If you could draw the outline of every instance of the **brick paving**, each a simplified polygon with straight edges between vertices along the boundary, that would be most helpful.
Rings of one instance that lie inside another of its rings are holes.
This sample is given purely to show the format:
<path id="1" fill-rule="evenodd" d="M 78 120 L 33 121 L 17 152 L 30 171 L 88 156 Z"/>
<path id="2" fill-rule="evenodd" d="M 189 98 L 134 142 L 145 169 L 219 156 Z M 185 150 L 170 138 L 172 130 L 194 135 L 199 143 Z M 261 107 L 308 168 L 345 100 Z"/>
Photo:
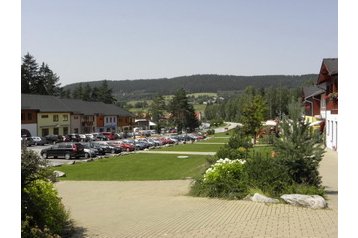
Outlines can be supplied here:
<path id="1" fill-rule="evenodd" d="M 323 178 L 323 182 L 327 184 L 332 192 L 329 196 L 329 209 L 316 210 L 281 204 L 266 204 L 247 201 L 239 201 L 191 197 L 186 195 L 190 186 L 191 180 L 155 181 L 106 182 L 74 181 L 67 181 L 56 183 L 57 188 L 67 209 L 71 211 L 71 216 L 75 221 L 77 226 L 85 228 L 83 232 L 74 237 L 106 237 L 110 238 L 127 237 L 245 237 L 338 237 L 338 199 L 337 178 Z M 335 172 L 338 154 L 334 153 L 327 153 L 321 165 L 322 175 L 336 176 Z"/>

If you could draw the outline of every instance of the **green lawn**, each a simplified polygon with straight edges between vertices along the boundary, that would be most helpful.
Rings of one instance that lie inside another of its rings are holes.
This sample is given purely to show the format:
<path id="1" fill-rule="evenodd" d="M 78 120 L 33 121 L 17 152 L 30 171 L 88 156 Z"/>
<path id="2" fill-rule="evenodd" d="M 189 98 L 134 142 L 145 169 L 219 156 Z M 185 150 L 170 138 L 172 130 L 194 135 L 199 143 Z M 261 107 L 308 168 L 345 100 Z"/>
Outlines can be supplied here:
<path id="1" fill-rule="evenodd" d="M 214 144 L 196 143 L 196 142 L 192 144 L 191 143 L 187 144 L 182 144 L 169 147 L 165 147 L 157 150 L 162 151 L 181 151 L 200 152 L 217 152 L 218 149 L 224 145 L 218 144 Z"/>
<path id="2" fill-rule="evenodd" d="M 103 181 L 127 181 L 150 180 L 168 180 L 183 179 L 187 177 L 194 177 L 200 175 L 205 169 L 207 156 L 197 155 L 187 155 L 190 157 L 186 159 L 177 158 L 178 155 L 164 154 L 133 154 L 129 155 L 102 159 L 91 162 L 83 163 L 79 163 L 72 165 L 65 165 L 51 169 L 66 172 L 66 177 L 61 178 L 61 180 L 80 180 Z"/>
<path id="3" fill-rule="evenodd" d="M 205 104 L 194 104 L 193 106 L 195 111 L 199 111 L 203 113 L 204 113 L 206 106 Z"/>
<path id="4" fill-rule="evenodd" d="M 233 135 L 234 131 L 234 129 L 232 129 L 228 131 L 229 135 L 225 134 L 228 132 L 224 132 L 216 133 L 212 136 L 217 137 L 231 137 L 229 136 Z"/>

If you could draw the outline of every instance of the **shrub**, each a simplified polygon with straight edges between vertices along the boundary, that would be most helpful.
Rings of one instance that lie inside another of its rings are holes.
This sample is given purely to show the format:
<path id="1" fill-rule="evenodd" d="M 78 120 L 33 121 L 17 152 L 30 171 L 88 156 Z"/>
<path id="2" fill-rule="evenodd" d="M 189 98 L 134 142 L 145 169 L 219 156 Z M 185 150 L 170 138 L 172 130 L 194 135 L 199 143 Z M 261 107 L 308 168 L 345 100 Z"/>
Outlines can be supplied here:
<path id="1" fill-rule="evenodd" d="M 248 150 L 246 148 L 242 147 L 237 148 L 233 148 L 229 147 L 227 144 L 222 147 L 220 147 L 216 154 L 216 157 L 219 158 L 230 158 L 231 160 L 242 159 L 246 159 L 248 154 Z"/>
<path id="2" fill-rule="evenodd" d="M 253 145 L 251 142 L 251 141 L 250 137 L 243 135 L 243 132 L 239 130 L 235 130 L 233 135 L 230 138 L 227 144 L 230 148 L 237 149 L 241 147 L 248 149 L 253 147 Z"/>
<path id="3" fill-rule="evenodd" d="M 23 149 L 21 157 L 21 227 L 21 231 L 22 237 L 63 237 L 67 234 L 71 233 L 72 229 L 72 225 L 69 219 L 69 215 L 62 204 L 57 192 L 49 178 L 52 178 L 52 173 L 45 167 L 45 163 L 41 160 L 37 154 Z"/>
<path id="4" fill-rule="evenodd" d="M 226 144 L 218 150 L 216 154 L 217 158 L 229 158 L 232 160 L 242 159 L 246 159 L 248 154 L 248 150 L 253 147 L 253 145 L 250 141 L 249 137 L 243 135 L 243 134 L 240 130 L 236 129 L 235 129 L 234 133 L 230 138 L 227 144 Z"/>
<path id="5" fill-rule="evenodd" d="M 252 158 L 248 158 L 245 168 L 248 175 L 249 183 L 250 188 L 254 188 L 259 189 L 268 196 L 273 197 L 279 197 L 285 189 L 293 183 L 291 178 L 288 173 L 285 167 L 279 164 L 277 160 L 272 158 L 266 157 L 257 154 Z"/>
<path id="6" fill-rule="evenodd" d="M 213 129 L 208 129 L 207 132 L 208 135 L 214 135 L 215 134 L 215 130 Z"/>
<path id="7" fill-rule="evenodd" d="M 323 197 L 326 197 L 325 188 L 321 186 L 315 186 L 304 184 L 298 184 L 296 183 L 286 187 L 282 193 L 283 194 L 296 194 L 315 195 L 319 195 Z"/>
<path id="8" fill-rule="evenodd" d="M 318 186 L 321 184 L 321 178 L 319 175 L 318 167 L 324 152 L 324 146 L 316 141 L 320 141 L 318 134 L 312 134 L 309 126 L 301 115 L 302 109 L 298 103 L 291 103 L 289 106 L 289 111 L 290 119 L 285 116 L 280 126 L 282 130 L 282 137 L 274 139 L 274 150 L 276 151 L 281 164 L 285 166 L 294 181 L 299 184 L 304 184 Z"/>
<path id="9" fill-rule="evenodd" d="M 211 166 L 205 173 L 203 177 L 197 180 L 192 187 L 190 194 L 197 196 L 217 197 L 231 199 L 240 199 L 246 196 L 248 192 L 247 181 L 247 176 L 244 170 L 244 165 L 245 161 L 239 160 L 219 159 L 216 163 Z"/>

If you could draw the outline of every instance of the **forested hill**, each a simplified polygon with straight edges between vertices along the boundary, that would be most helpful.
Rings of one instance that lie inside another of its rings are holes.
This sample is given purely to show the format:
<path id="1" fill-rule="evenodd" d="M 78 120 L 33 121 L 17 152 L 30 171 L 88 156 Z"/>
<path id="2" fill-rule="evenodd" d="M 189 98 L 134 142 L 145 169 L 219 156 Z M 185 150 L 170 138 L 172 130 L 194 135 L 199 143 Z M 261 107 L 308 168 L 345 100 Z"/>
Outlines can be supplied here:
<path id="1" fill-rule="evenodd" d="M 248 86 L 252 86 L 256 88 L 277 87 L 285 87 L 292 88 L 301 86 L 309 81 L 315 81 L 319 75 L 314 74 L 298 75 L 275 75 L 253 76 L 245 76 L 217 75 L 211 74 L 209 75 L 200 75 L 184 76 L 172 78 L 152 79 L 123 80 L 115 81 L 107 80 L 108 87 L 112 89 L 114 95 L 129 94 L 137 92 L 143 94 L 151 94 L 156 93 L 167 94 L 171 94 L 180 88 L 184 88 L 188 93 L 205 92 L 232 91 L 243 90 Z M 99 87 L 102 81 L 83 82 L 81 86 L 85 86 L 87 83 L 92 87 Z M 80 84 L 75 82 L 75 84 L 65 85 L 64 90 L 70 89 L 71 91 Z"/>

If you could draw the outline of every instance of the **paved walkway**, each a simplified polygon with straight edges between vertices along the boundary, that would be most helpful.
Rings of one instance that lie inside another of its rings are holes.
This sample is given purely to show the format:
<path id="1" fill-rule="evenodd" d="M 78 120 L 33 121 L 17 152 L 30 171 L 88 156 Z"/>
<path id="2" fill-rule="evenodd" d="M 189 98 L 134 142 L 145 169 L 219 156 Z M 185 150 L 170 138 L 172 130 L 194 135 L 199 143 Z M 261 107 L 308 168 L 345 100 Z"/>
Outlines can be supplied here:
<path id="1" fill-rule="evenodd" d="M 114 238 L 129 237 L 248 237 L 338 237 L 338 224 L 337 165 L 338 161 L 336 152 L 327 152 L 322 162 L 320 170 L 323 177 L 323 183 L 328 186 L 329 193 L 329 209 L 315 210 L 282 204 L 268 205 L 246 201 L 230 201 L 218 199 L 198 198 L 187 196 L 191 180 L 157 181 L 103 182 L 75 181 L 68 181 L 55 183 L 65 205 L 71 211 L 71 216 L 83 230 L 79 230 L 77 237 L 110 237 Z"/>

